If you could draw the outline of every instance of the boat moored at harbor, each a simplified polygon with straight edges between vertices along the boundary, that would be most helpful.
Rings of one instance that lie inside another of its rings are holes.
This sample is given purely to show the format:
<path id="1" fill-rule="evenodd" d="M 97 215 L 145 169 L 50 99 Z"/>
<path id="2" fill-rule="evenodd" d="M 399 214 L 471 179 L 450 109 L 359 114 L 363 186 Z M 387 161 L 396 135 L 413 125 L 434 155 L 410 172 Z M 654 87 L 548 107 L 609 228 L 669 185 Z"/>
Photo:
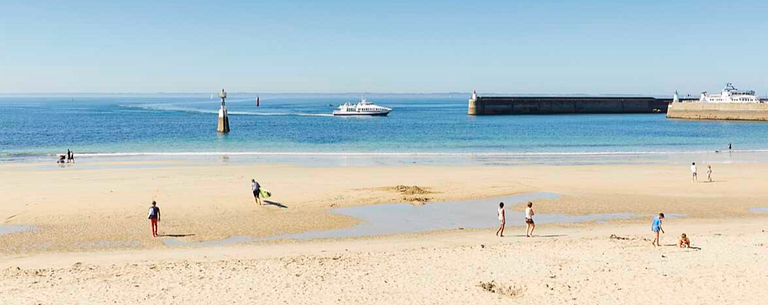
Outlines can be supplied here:
<path id="1" fill-rule="evenodd" d="M 741 120 L 768 121 L 768 103 L 764 100 L 761 101 L 755 91 L 749 90 L 738 90 L 729 82 L 724 89 L 719 93 L 709 95 L 707 92 L 702 92 L 699 99 L 680 99 L 676 91 L 674 96 L 673 101 L 668 108 L 667 117 L 678 119 L 719 120 Z"/>
<path id="2" fill-rule="evenodd" d="M 387 116 L 392 109 L 376 105 L 368 101 L 363 97 L 357 104 L 353 104 L 348 102 L 339 106 L 338 109 L 333 111 L 333 116 Z"/>
<path id="3" fill-rule="evenodd" d="M 732 85 L 732 83 L 727 83 L 725 88 L 719 93 L 708 95 L 706 91 L 702 92 L 700 98 L 698 102 L 703 103 L 761 103 L 761 102 L 757 94 L 752 90 L 739 90 Z"/>

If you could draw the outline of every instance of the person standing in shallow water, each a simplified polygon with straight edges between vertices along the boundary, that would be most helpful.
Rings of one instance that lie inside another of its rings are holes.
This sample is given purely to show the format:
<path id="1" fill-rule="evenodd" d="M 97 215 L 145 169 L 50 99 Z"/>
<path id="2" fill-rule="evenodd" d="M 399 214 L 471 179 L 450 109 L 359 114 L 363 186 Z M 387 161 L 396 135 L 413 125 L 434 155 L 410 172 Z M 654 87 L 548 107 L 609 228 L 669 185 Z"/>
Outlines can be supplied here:
<path id="1" fill-rule="evenodd" d="M 535 223 L 532 217 L 536 214 L 532 208 L 533 203 L 532 202 L 528 202 L 527 207 L 525 211 L 526 234 L 526 237 L 531 237 L 533 236 L 533 232 L 535 228 Z"/>
<path id="2" fill-rule="evenodd" d="M 503 237 L 504 228 L 505 228 L 506 217 L 504 207 L 504 203 L 500 201 L 498 211 L 497 209 L 498 218 L 500 225 L 500 226 L 496 233 L 496 236 Z"/>
<path id="3" fill-rule="evenodd" d="M 253 179 L 252 180 L 252 190 L 254 198 L 256 203 L 260 205 L 262 204 L 260 196 L 260 184 Z"/>
<path id="4" fill-rule="evenodd" d="M 148 219 L 150 220 L 152 233 L 153 237 L 157 237 L 158 235 L 157 230 L 158 232 L 158 223 L 160 220 L 160 210 L 156 205 L 156 201 L 152 201 L 152 205 L 149 209 Z"/>

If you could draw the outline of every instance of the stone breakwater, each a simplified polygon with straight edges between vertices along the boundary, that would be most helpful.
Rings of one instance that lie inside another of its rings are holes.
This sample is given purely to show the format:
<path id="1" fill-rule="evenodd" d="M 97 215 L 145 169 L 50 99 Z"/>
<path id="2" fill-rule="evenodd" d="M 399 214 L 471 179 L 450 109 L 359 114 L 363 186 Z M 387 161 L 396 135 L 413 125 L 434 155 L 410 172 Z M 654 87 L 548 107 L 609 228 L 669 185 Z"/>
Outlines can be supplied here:
<path id="1" fill-rule="evenodd" d="M 764 121 L 768 121 L 768 103 L 706 103 L 693 102 L 689 103 L 673 103 L 669 105 L 667 113 L 667 118 L 692 119 L 721 120 L 741 120 Z"/>
<path id="2" fill-rule="evenodd" d="M 582 97 L 577 97 L 474 97 L 469 100 L 468 109 L 468 115 L 505 115 L 528 114 L 571 114 L 604 113 L 663 113 L 667 111 L 667 106 L 671 100 L 667 99 L 658 99 L 651 97 Z"/>

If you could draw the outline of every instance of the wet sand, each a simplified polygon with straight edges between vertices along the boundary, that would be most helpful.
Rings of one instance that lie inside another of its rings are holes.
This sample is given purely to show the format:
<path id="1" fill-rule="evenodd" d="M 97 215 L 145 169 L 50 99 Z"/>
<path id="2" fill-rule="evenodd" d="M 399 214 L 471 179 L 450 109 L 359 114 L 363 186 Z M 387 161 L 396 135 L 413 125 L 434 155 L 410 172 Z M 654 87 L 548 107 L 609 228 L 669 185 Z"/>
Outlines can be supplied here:
<path id="1" fill-rule="evenodd" d="M 0 235 L 0 254 L 128 248 L 163 248 L 162 239 L 151 237 L 146 212 L 152 200 L 157 200 L 163 215 L 160 225 L 160 234 L 186 242 L 220 240 L 236 236 L 259 237 L 348 228 L 357 224 L 359 219 L 330 211 L 335 208 L 387 203 L 435 204 L 532 192 L 552 192 L 559 195 L 557 200 L 538 200 L 535 207 L 539 214 L 561 214 L 576 215 L 630 213 L 648 218 L 658 212 L 683 215 L 688 218 L 758 217 L 758 213 L 749 212 L 750 208 L 765 207 L 768 194 L 763 173 L 768 172 L 768 164 L 716 164 L 713 183 L 691 183 L 687 166 L 614 165 L 596 166 L 457 167 L 433 166 L 370 167 L 303 167 L 285 164 L 259 165 L 198 164 L 191 162 L 174 161 L 146 168 L 139 164 L 88 164 L 88 168 L 81 169 L 79 164 L 66 168 L 41 169 L 35 164 L 0 165 L 0 188 L 4 197 L 0 212 L 3 225 L 34 226 L 35 230 Z M 274 194 L 267 205 L 259 206 L 254 203 L 250 190 L 250 178 L 255 178 Z M 495 206 L 488 206 L 489 226 L 496 225 Z M 510 206 L 510 211 L 523 211 L 522 205 Z"/>

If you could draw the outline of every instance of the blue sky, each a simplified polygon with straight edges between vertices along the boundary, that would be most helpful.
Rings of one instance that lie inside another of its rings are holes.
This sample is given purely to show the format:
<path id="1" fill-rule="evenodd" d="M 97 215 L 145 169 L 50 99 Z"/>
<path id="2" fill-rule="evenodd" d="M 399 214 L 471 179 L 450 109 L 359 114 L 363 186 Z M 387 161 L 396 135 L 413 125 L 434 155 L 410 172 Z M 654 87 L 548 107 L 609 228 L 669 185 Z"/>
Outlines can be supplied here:
<path id="1" fill-rule="evenodd" d="M 210 92 L 225 86 L 230 91 L 267 92 L 470 92 L 474 87 L 480 92 L 517 93 L 670 94 L 676 90 L 688 93 L 719 90 L 727 82 L 765 94 L 768 88 L 768 1 L 380 1 L 128 1 L 121 3 L 106 1 L 0 1 L 0 93 L 48 92 Z"/>

